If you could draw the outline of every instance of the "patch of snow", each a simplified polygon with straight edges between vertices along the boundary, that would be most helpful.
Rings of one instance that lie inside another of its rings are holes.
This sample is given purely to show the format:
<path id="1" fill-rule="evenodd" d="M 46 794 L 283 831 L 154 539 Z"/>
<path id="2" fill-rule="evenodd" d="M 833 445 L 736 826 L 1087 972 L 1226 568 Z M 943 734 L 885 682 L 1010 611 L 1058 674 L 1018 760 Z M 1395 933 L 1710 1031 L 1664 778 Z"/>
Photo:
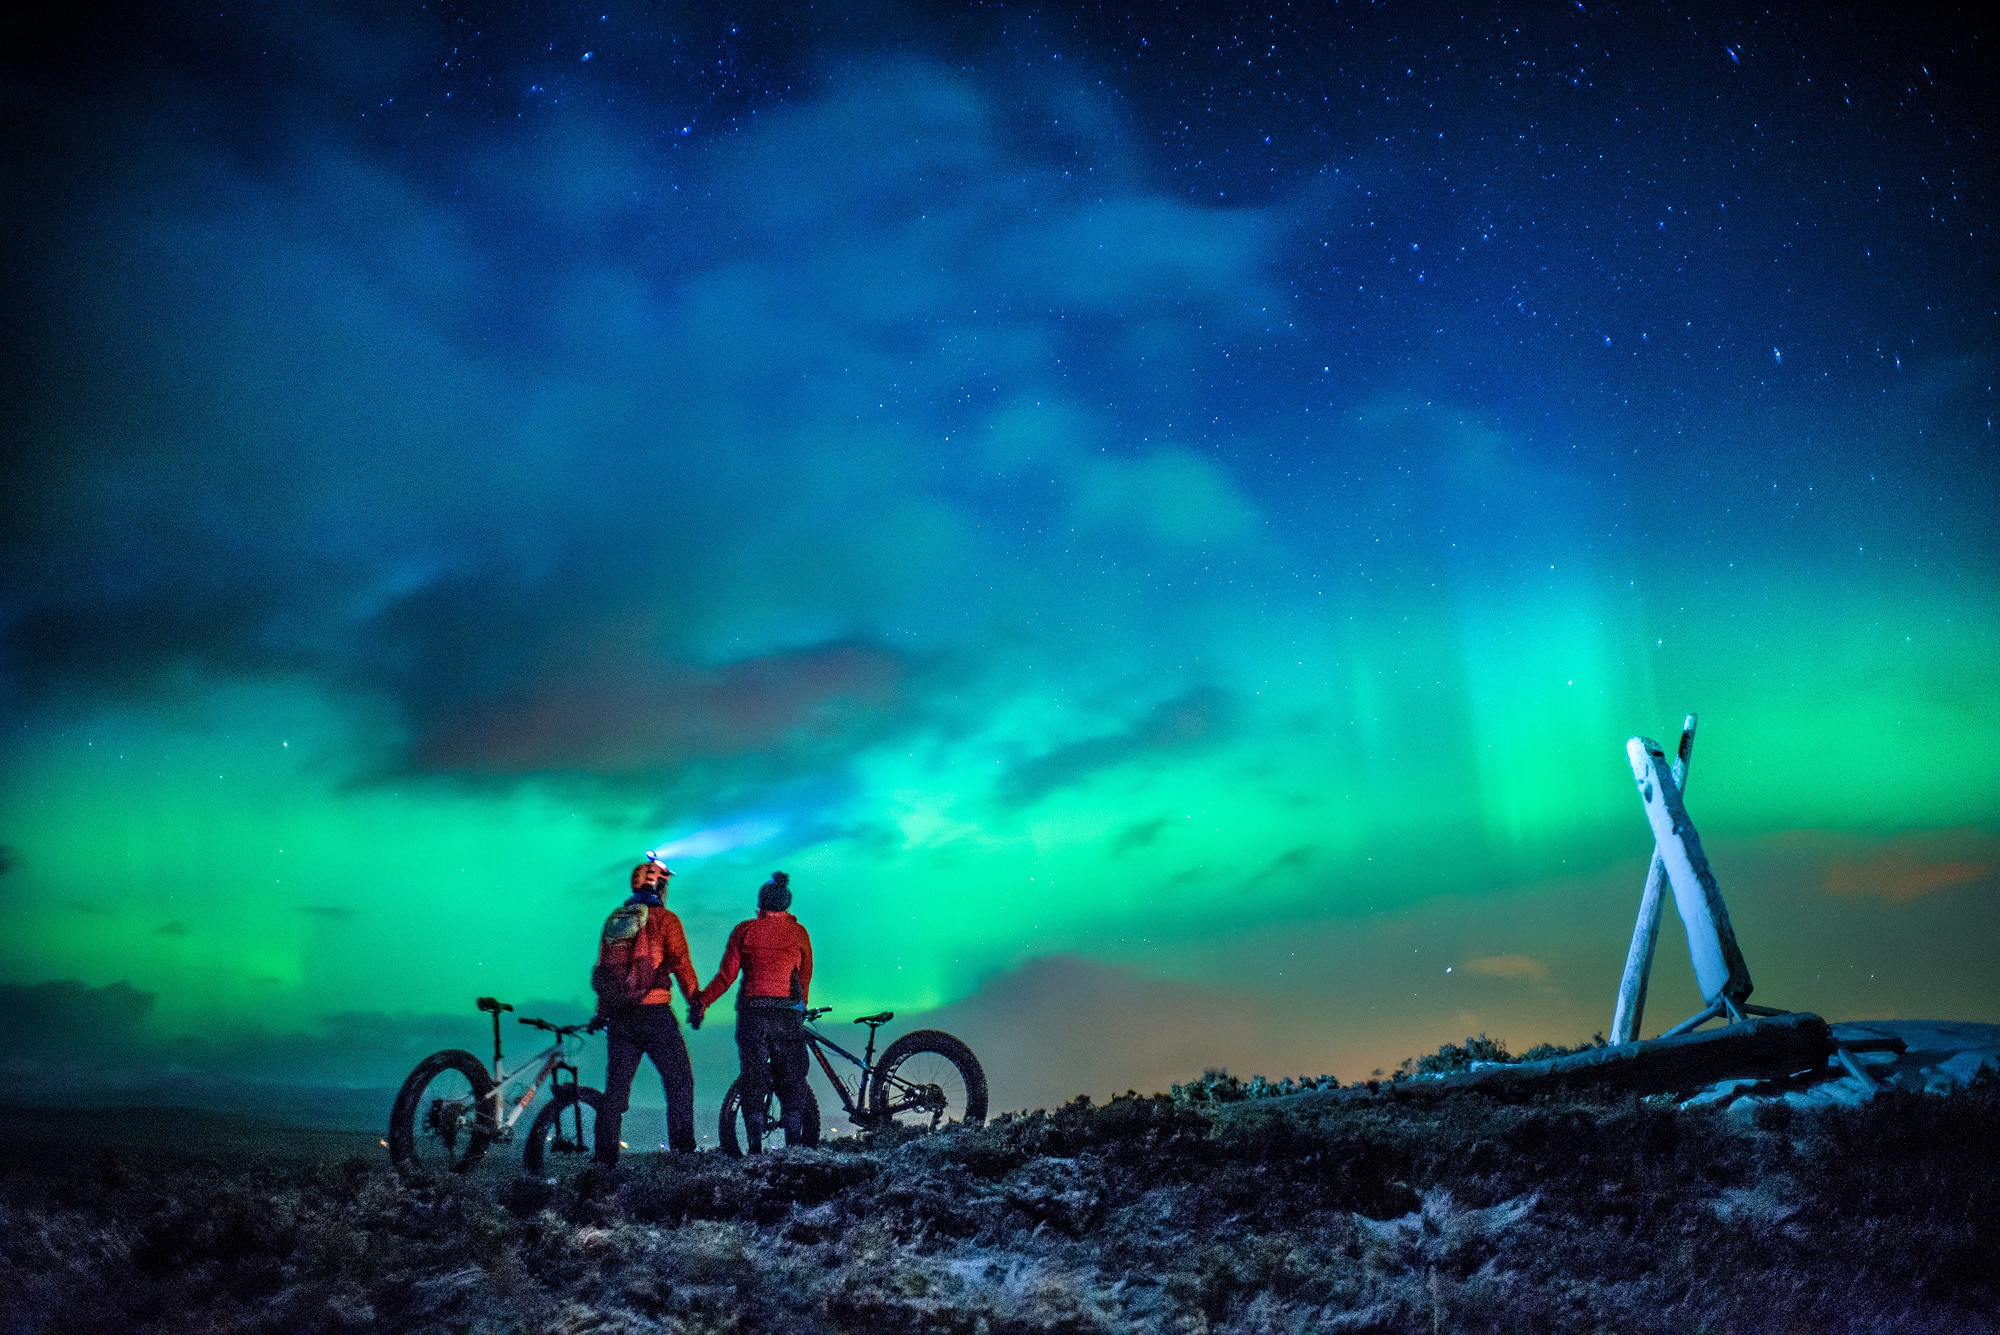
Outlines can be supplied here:
<path id="1" fill-rule="evenodd" d="M 1849 1075 L 1843 1074 L 1840 1078 L 1823 1081 L 1804 1090 L 1789 1090 L 1778 1096 L 1791 1107 L 1801 1110 L 1834 1106 L 1856 1107 L 1868 1101 L 1878 1090 Z"/>
<path id="2" fill-rule="evenodd" d="M 1682 1109 L 1708 1106 L 1728 1100 L 1740 1093 L 1761 1083 L 1758 1079 L 1752 1077 L 1722 1080 L 1679 1104 Z"/>
<path id="3" fill-rule="evenodd" d="M 1934 1067 L 1937 1074 L 1949 1076 L 1952 1081 L 1960 1084 L 1969 1083 L 1977 1077 L 1981 1071 L 1991 1067 L 2000 1069 L 2000 1053 L 1985 1051 L 1964 1051 Z"/>

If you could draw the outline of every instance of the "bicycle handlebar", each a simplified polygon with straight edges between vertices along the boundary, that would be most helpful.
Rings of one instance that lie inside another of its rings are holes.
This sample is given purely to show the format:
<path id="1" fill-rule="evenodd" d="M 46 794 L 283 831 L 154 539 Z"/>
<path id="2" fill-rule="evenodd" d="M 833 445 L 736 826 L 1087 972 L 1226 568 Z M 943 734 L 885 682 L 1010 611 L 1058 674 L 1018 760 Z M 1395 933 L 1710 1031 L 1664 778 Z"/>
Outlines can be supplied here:
<path id="1" fill-rule="evenodd" d="M 830 1007 L 822 1007 L 807 1009 L 804 1014 L 807 1021 L 813 1021 L 824 1015 L 831 1013 L 834 1008 Z"/>
<path id="2" fill-rule="evenodd" d="M 521 1017 L 517 1023 L 551 1032 L 563 1037 L 571 1036 L 585 1031 L 587 1025 L 577 1024 L 558 1026 L 537 1018 Z"/>

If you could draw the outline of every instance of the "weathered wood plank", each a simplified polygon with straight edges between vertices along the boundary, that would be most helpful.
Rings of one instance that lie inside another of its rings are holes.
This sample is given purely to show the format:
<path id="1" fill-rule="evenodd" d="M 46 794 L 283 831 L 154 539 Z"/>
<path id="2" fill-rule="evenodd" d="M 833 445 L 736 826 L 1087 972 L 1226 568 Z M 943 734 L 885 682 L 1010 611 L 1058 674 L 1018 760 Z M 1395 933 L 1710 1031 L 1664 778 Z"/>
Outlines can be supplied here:
<path id="1" fill-rule="evenodd" d="M 1613 1044 L 1639 1039 L 1650 976 L 1663 909 L 1667 879 L 1664 861 L 1656 845 L 1649 865 L 1639 912 L 1624 969 L 1609 1035 Z M 1698 718 L 1692 713 L 1686 716 L 1671 775 L 1676 788 L 1684 794 L 1691 760 L 1691 754 Z"/>
<path id="2" fill-rule="evenodd" d="M 1627 748 L 1633 774 L 1687 934 L 1692 960 L 1703 997 L 1711 1003 L 1725 998 L 1739 1005 L 1752 993 L 1753 986 L 1717 883 L 1675 785 L 1663 750 L 1649 738 L 1631 737 Z"/>
<path id="3" fill-rule="evenodd" d="M 1879 1091 L 1882 1085 L 1860 1066 L 1848 1048 L 1841 1047 L 1836 1049 L 1834 1057 L 1850 1076 L 1861 1083 L 1864 1088 L 1870 1091 Z"/>
<path id="4" fill-rule="evenodd" d="M 1790 1013 L 1777 1017 L 1753 1019 L 1719 1029 L 1611 1046 L 1549 1060 L 1494 1065 L 1449 1075 L 1303 1092 L 1278 1098 L 1251 1099 L 1218 1107 L 1217 1114 L 1226 1120 L 1255 1119 L 1288 1105 L 1385 1098 L 1431 1098 L 1464 1091 L 1512 1098 L 1570 1089 L 1598 1088 L 1630 1093 L 1687 1095 L 1722 1080 L 1736 1078 L 1771 1079 L 1825 1067 L 1835 1047 L 1830 1028 L 1821 1017 L 1807 1013 Z"/>
<path id="5" fill-rule="evenodd" d="M 1835 1047 L 1829 1026 L 1821 1017 L 1806 1012 L 1753 1019 L 1718 1029 L 1616 1045 L 1542 1061 L 1513 1063 L 1405 1082 L 1398 1088 L 1407 1092 L 1460 1090 L 1519 1091 L 1598 1086 L 1639 1093 L 1673 1093 L 1690 1091 L 1724 1079 L 1743 1077 L 1772 1078 L 1825 1066 Z"/>

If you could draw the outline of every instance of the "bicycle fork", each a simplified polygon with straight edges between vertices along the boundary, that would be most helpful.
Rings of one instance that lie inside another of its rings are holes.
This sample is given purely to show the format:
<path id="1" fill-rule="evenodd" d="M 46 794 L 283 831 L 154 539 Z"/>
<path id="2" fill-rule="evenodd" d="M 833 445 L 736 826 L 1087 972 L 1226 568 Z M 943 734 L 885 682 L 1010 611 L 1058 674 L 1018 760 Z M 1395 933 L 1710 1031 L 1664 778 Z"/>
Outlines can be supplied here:
<path id="1" fill-rule="evenodd" d="M 570 1106 L 573 1122 L 573 1139 L 565 1137 L 559 1113 L 557 1119 L 555 1144 L 551 1148 L 561 1152 L 583 1153 L 591 1151 L 595 1147 L 585 1143 L 582 1116 L 584 1104 L 576 1092 L 578 1087 L 578 1073 L 575 1067 L 565 1062 L 558 1064 L 552 1075 L 551 1097 L 559 1100 L 564 1087 L 563 1074 L 568 1073 L 568 1087 L 571 1092 Z"/>

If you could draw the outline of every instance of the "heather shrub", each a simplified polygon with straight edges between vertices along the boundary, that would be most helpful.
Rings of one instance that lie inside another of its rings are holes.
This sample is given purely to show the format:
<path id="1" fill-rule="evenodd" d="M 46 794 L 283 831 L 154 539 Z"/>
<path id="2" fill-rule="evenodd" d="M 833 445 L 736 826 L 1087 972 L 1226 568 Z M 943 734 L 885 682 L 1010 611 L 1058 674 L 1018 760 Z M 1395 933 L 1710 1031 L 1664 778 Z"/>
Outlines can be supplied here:
<path id="1" fill-rule="evenodd" d="M 1258 1075 L 1243 1081 L 1220 1069 L 1210 1069 L 1198 1080 L 1172 1086 L 1169 1096 L 1177 1106 L 1184 1107 L 1236 1102 L 1259 1098 L 1282 1097 L 1313 1090 L 1341 1088 L 1338 1079 L 1333 1076 L 1286 1078 L 1275 1082 Z"/>
<path id="2" fill-rule="evenodd" d="M 1500 1099 L 1387 1084 L 1378 1092 L 1293 1089 L 1293 1098 L 1216 1073 L 1168 1095 L 1082 1101 L 935 1135 L 898 1133 L 745 1159 L 635 1156 L 619 1185 L 522 1180 L 500 1163 L 478 1177 L 403 1181 L 374 1159 L 282 1164 L 243 1150 L 205 1160 L 131 1153 L 68 1160 L 19 1153 L 0 1167 L 0 1309 L 8 1332 L 413 1330 L 910 1332 L 1778 1330 L 1995 1331 L 2000 1287 L 2000 1076 L 1947 1097 L 1885 1094 L 1864 1107 L 1743 1119 L 1663 1101 L 1570 1094 Z"/>
<path id="3" fill-rule="evenodd" d="M 1444 1044 L 1434 1053 L 1406 1060 L 1393 1078 L 1406 1079 L 1413 1075 L 1424 1076 L 1442 1075 L 1471 1069 L 1477 1065 L 1540 1061 L 1605 1047 L 1604 1034 L 1595 1034 L 1590 1042 L 1570 1047 L 1539 1042 L 1518 1057 L 1509 1053 L 1503 1041 L 1491 1039 L 1482 1033 L 1476 1037 L 1468 1037 L 1463 1044 Z"/>

